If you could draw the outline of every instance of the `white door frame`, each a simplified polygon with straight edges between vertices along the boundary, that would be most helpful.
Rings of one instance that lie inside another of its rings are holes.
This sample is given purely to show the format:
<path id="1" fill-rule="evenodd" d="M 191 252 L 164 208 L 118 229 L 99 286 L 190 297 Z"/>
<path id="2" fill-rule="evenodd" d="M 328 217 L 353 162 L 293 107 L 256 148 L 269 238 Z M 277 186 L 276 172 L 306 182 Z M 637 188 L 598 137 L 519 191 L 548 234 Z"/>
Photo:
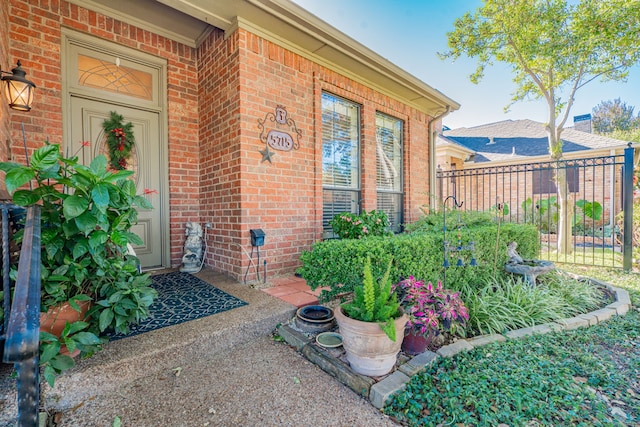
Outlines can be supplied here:
<path id="1" fill-rule="evenodd" d="M 170 234 L 170 224 L 168 150 L 167 60 L 125 46 L 71 30 L 63 27 L 62 31 L 61 54 L 62 84 L 62 117 L 63 145 L 74 144 L 70 140 L 72 119 L 71 106 L 71 97 L 75 96 L 97 101 L 106 99 L 105 94 L 93 89 L 81 86 L 77 84 L 76 70 L 69 66 L 73 49 L 78 47 L 87 48 L 103 54 L 112 54 L 116 58 L 125 59 L 153 69 L 158 77 L 157 82 L 154 82 L 154 101 L 141 101 L 125 95 L 110 94 L 108 98 L 111 103 L 116 102 L 130 108 L 150 111 L 158 113 L 159 119 L 159 134 L 161 139 L 158 143 L 160 159 L 160 170 L 164 172 L 158 190 L 160 197 L 159 207 L 162 232 L 161 241 L 162 267 L 171 267 Z"/>

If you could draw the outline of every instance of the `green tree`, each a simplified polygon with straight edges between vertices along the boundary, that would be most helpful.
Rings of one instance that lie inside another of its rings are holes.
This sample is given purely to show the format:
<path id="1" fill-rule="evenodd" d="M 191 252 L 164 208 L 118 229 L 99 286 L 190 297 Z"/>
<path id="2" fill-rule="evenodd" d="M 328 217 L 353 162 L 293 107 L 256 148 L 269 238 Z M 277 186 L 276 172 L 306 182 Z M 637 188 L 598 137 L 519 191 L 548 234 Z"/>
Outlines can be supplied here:
<path id="1" fill-rule="evenodd" d="M 548 122 L 546 126 L 551 160 L 563 159 L 561 134 L 578 90 L 595 79 L 610 80 L 625 80 L 629 69 L 640 59 L 640 0 L 582 0 L 578 3 L 561 0 L 485 0 L 483 6 L 472 13 L 468 12 L 454 22 L 454 30 L 447 34 L 449 50 L 441 54 L 442 59 L 457 59 L 463 55 L 478 59 L 477 68 L 470 78 L 473 83 L 479 82 L 488 66 L 496 62 L 503 62 L 511 66 L 516 87 L 509 105 L 525 99 L 544 99 L 548 106 Z M 562 253 L 571 253 L 571 223 L 573 204 L 568 190 L 566 176 L 563 169 L 557 169 L 556 175 L 560 208 L 558 250 Z"/>
<path id="2" fill-rule="evenodd" d="M 619 130 L 615 130 L 612 132 L 607 134 L 609 137 L 621 140 L 632 142 L 640 143 L 640 127 L 625 131 Z"/>
<path id="3" fill-rule="evenodd" d="M 640 127 L 640 117 L 634 117 L 634 107 L 628 105 L 619 98 L 614 100 L 602 101 L 592 110 L 592 123 L 595 133 L 602 134 L 608 134 L 615 131 L 629 131 L 634 129 Z"/>

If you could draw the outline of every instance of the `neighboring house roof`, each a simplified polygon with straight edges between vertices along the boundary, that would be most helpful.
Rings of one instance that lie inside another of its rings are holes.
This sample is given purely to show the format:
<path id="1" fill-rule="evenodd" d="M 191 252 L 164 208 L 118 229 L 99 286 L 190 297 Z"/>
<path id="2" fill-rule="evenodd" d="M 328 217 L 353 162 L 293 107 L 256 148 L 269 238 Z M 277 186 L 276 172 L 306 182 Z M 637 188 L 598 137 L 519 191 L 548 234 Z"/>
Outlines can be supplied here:
<path id="1" fill-rule="evenodd" d="M 443 155 L 452 156 L 456 156 L 461 158 L 465 158 L 476 153 L 475 151 L 441 134 L 438 134 L 436 140 L 436 150 L 438 154 Z"/>
<path id="2" fill-rule="evenodd" d="M 73 3 L 96 10 L 118 19 L 124 19 L 129 23 L 155 32 L 194 47 L 198 46 L 206 37 L 213 27 L 223 30 L 227 35 L 241 28 L 272 42 L 415 108 L 433 117 L 449 111 L 456 111 L 461 105 L 440 92 L 289 0 L 83 0 L 68 0 Z"/>
<path id="3" fill-rule="evenodd" d="M 473 160 L 476 163 L 489 162 L 504 162 L 508 161 L 520 163 L 549 155 L 547 134 L 544 124 L 530 120 L 506 120 L 499 122 L 468 128 L 453 129 L 444 131 L 444 137 L 476 153 Z M 563 153 L 569 157 L 584 157 L 583 152 L 588 152 L 592 156 L 594 150 L 603 152 L 598 155 L 608 155 L 613 150 L 619 150 L 627 146 L 628 142 L 576 130 L 572 128 L 565 128 L 561 135 Z"/>

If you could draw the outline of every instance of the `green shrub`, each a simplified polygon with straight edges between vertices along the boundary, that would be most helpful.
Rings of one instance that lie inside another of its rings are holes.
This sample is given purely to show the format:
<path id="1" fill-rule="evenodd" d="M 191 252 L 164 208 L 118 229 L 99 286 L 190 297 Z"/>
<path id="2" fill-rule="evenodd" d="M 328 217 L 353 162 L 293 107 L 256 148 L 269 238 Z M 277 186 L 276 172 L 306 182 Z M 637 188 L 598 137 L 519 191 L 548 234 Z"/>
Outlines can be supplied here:
<path id="1" fill-rule="evenodd" d="M 535 224 L 542 233 L 553 233 L 557 232 L 557 227 L 559 219 L 559 207 L 556 196 L 553 196 L 547 199 L 542 198 L 535 201 L 528 197 L 521 205 L 523 212 L 525 212 L 525 222 Z"/>
<path id="2" fill-rule="evenodd" d="M 324 302 L 342 294 L 352 292 L 354 287 L 362 283 L 362 266 L 369 255 L 372 261 L 372 271 L 375 277 L 381 277 L 389 260 L 393 259 L 390 275 L 393 282 L 413 275 L 416 279 L 434 283 L 444 278 L 444 265 L 443 233 L 442 229 L 431 232 L 417 232 L 386 237 L 372 237 L 364 239 L 329 240 L 315 243 L 309 251 L 305 251 L 301 256 L 302 267 L 297 271 L 314 290 L 319 287 L 329 287 L 329 290 L 323 290 L 320 297 Z M 446 286 L 455 289 L 457 283 L 479 283 L 492 277 L 496 271 L 502 271 L 502 267 L 507 261 L 506 248 L 509 241 L 517 241 L 520 254 L 525 258 L 534 258 L 538 251 L 539 243 L 537 231 L 532 225 L 502 224 L 500 228 L 492 222 L 464 230 L 475 240 L 475 255 L 478 267 L 449 267 L 446 272 Z M 463 252 L 459 255 L 469 258 L 472 254 Z"/>
<path id="3" fill-rule="evenodd" d="M 374 277 L 382 277 L 387 263 L 393 258 L 385 250 L 383 244 L 387 239 L 379 237 L 371 237 L 363 240 L 351 239 L 322 241 L 313 245 L 311 251 L 304 251 L 301 256 L 302 266 L 298 271 L 307 282 L 312 289 L 329 285 L 330 290 L 323 290 L 320 296 L 321 300 L 330 300 L 342 294 L 353 292 L 354 286 L 362 284 L 362 267 L 365 263 L 368 255 L 372 261 L 371 269 Z M 392 280 L 397 276 L 393 264 L 390 276 Z"/>
<path id="4" fill-rule="evenodd" d="M 447 209 L 447 230 L 454 230 L 459 222 L 463 224 L 468 229 L 486 225 L 494 223 L 495 215 L 491 212 L 484 212 Z M 443 230 L 444 218 L 443 212 L 435 212 L 426 215 L 414 222 L 405 225 L 405 231 L 410 233 L 417 232 L 427 232 L 442 233 Z"/>

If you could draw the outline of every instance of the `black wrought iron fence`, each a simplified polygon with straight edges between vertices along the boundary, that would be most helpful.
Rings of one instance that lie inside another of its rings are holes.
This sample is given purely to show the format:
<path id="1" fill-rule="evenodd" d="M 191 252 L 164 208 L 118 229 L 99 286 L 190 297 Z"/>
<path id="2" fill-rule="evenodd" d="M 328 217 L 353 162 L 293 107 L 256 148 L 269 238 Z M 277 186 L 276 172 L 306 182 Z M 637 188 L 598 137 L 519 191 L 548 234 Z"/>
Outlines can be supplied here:
<path id="1" fill-rule="evenodd" d="M 41 223 L 39 207 L 35 206 L 27 208 L 22 241 L 20 249 L 16 282 L 12 283 L 9 272 L 12 259 L 18 255 L 18 249 L 11 245 L 10 211 L 16 206 L 2 204 L 0 208 L 2 216 L 2 240 L 3 320 L 2 327 L 3 355 L 2 362 L 14 364 L 17 376 L 18 415 L 17 426 L 38 426 L 39 390 L 39 336 L 40 290 Z"/>
<path id="2" fill-rule="evenodd" d="M 437 195 L 441 205 L 445 198 L 451 195 L 464 202 L 461 210 L 492 211 L 501 221 L 534 224 L 539 230 L 541 249 L 539 258 L 556 262 L 616 267 L 630 269 L 632 260 L 633 208 L 633 149 L 630 145 L 622 155 L 522 164 L 516 164 L 437 172 Z M 570 253 L 558 250 L 558 235 L 560 208 L 555 177 L 559 170 L 566 172 L 566 183 L 571 211 L 572 249 Z"/>

